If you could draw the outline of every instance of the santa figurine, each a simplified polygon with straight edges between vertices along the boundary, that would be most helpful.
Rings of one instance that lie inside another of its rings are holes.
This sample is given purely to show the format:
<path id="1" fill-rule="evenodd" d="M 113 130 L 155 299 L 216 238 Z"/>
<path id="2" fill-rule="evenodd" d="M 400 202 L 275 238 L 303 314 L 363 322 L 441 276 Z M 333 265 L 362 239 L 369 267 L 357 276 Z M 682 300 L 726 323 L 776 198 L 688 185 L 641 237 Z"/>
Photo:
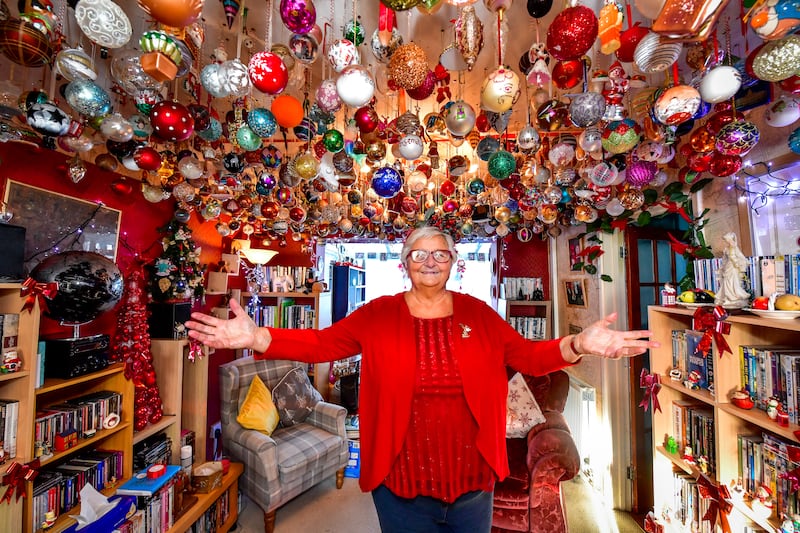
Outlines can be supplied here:
<path id="1" fill-rule="evenodd" d="M 602 120 L 606 121 L 621 120 L 625 118 L 625 110 L 622 104 L 625 95 L 630 87 L 630 78 L 621 63 L 617 60 L 610 67 L 608 73 L 608 79 L 605 84 L 602 94 L 606 101 L 606 109 Z"/>

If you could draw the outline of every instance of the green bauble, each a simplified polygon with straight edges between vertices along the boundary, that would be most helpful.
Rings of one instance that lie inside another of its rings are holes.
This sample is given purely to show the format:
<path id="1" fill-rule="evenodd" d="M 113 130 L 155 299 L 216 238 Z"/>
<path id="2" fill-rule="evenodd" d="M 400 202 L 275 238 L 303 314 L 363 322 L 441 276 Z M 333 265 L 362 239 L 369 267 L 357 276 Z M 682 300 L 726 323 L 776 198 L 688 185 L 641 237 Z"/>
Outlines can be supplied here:
<path id="1" fill-rule="evenodd" d="M 236 132 L 236 139 L 239 146 L 246 151 L 254 151 L 260 149 L 263 140 L 247 125 L 241 125 Z"/>
<path id="2" fill-rule="evenodd" d="M 503 180 L 509 177 L 516 169 L 516 161 L 513 154 L 505 150 L 498 150 L 488 159 L 488 170 L 491 176 L 498 180 Z"/>
<path id="3" fill-rule="evenodd" d="M 382 3 L 387 7 L 395 11 L 402 11 L 410 9 L 414 7 L 419 4 L 421 0 L 381 0 Z"/>
<path id="4" fill-rule="evenodd" d="M 344 29 L 344 38 L 352 42 L 357 46 L 361 45 L 364 41 L 365 37 L 365 31 L 362 24 L 358 21 L 355 21 L 351 19 L 346 25 Z"/>
<path id="5" fill-rule="evenodd" d="M 468 192 L 472 195 L 478 195 L 484 192 L 486 188 L 485 183 L 480 178 L 476 177 L 468 181 L 467 188 Z"/>
<path id="6" fill-rule="evenodd" d="M 323 136 L 323 144 L 328 151 L 332 153 L 336 153 L 341 151 L 344 147 L 344 139 L 343 134 L 339 131 L 335 129 L 329 129 Z"/>

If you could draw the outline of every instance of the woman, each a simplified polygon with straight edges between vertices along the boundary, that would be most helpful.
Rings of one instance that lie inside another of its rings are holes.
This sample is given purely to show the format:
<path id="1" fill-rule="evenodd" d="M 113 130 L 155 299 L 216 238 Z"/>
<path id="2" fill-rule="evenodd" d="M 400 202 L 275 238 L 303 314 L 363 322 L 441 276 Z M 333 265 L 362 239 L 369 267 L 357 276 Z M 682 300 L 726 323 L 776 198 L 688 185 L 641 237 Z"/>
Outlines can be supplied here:
<path id="1" fill-rule="evenodd" d="M 253 348 L 258 357 L 295 360 L 316 363 L 362 354 L 360 402 L 361 467 L 360 484 L 363 491 L 371 491 L 383 532 L 489 532 L 491 527 L 492 492 L 495 481 L 509 475 L 505 441 L 507 380 L 506 365 L 525 374 L 542 375 L 577 362 L 584 354 L 616 359 L 640 354 L 658 343 L 639 339 L 650 335 L 649 331 L 618 332 L 607 327 L 617 318 L 612 314 L 575 335 L 547 341 L 527 341 L 486 304 L 468 295 L 448 291 L 445 287 L 457 255 L 452 238 L 434 227 L 424 227 L 408 235 L 400 257 L 411 282 L 411 290 L 374 300 L 323 331 L 258 328 L 233 299 L 230 304 L 235 317 L 227 321 L 195 312 L 187 325 L 191 337 L 215 348 Z"/>

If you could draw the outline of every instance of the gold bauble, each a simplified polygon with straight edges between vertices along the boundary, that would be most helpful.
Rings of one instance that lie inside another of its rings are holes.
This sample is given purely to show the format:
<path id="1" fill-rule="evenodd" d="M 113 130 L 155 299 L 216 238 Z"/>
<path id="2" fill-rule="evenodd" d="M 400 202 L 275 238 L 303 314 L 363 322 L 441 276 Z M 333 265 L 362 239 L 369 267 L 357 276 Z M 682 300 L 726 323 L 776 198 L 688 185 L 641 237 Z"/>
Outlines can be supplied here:
<path id="1" fill-rule="evenodd" d="M 426 79 L 429 68 L 426 53 L 421 47 L 412 42 L 405 44 L 399 46 L 392 56 L 389 63 L 389 75 L 395 82 L 399 86 L 407 90 L 419 87 Z"/>

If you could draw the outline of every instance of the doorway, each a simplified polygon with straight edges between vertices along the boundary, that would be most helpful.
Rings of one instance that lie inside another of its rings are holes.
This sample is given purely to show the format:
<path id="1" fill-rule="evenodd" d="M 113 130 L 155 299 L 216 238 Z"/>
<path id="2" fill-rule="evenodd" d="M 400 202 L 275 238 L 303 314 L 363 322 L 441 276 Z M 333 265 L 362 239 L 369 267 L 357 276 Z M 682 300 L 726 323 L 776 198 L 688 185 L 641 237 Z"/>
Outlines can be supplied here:
<path id="1" fill-rule="evenodd" d="M 679 217 L 672 215 L 643 228 L 629 226 L 625 235 L 626 265 L 630 285 L 627 294 L 628 324 L 631 329 L 648 329 L 647 306 L 660 304 L 659 294 L 665 283 L 671 283 L 675 288 L 687 269 L 687 263 L 683 256 L 675 253 L 670 245 L 669 235 L 681 239 L 686 224 Z M 643 515 L 653 508 L 653 434 L 650 414 L 638 406 L 640 395 L 639 380 L 642 369 L 650 366 L 649 352 L 642 356 L 631 359 L 629 370 L 631 431 L 634 437 L 631 442 L 631 467 L 628 473 L 632 484 L 631 512 L 637 515 Z"/>

